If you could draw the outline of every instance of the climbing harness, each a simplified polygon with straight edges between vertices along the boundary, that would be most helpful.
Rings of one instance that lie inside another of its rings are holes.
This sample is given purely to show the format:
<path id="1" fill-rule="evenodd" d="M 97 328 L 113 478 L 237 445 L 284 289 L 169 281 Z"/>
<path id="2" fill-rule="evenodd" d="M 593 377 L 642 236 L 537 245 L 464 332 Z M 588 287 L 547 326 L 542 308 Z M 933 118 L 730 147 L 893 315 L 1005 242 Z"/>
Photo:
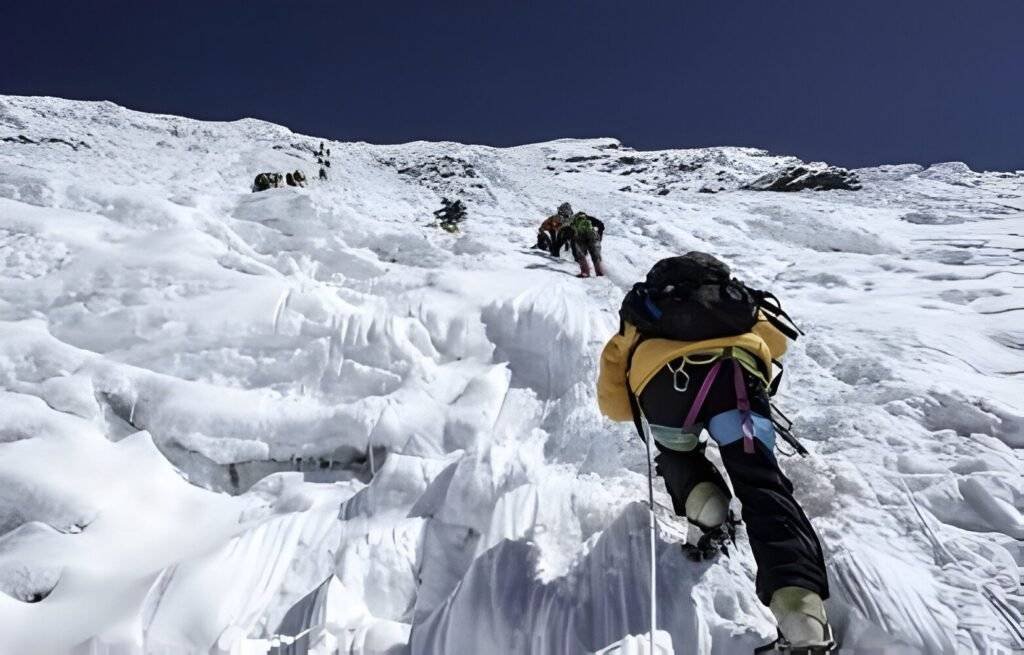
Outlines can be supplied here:
<path id="1" fill-rule="evenodd" d="M 754 453 L 754 435 L 750 401 L 742 367 L 736 359 L 731 359 L 737 405 L 742 417 L 742 429 L 744 448 L 745 453 L 750 454 Z M 722 368 L 723 360 L 719 359 L 714 364 L 707 374 L 686 415 L 682 428 L 683 432 L 687 432 L 695 425 L 697 417 L 705 402 L 712 386 Z"/>
<path id="2" fill-rule="evenodd" d="M 688 390 L 691 377 L 685 370 L 686 365 L 701 365 L 714 364 L 705 377 L 688 411 L 681 430 L 684 435 L 699 436 L 704 427 L 696 421 L 714 382 L 721 370 L 722 364 L 727 359 L 732 361 L 735 394 L 742 421 L 741 426 L 745 453 L 754 453 L 754 433 L 751 404 L 743 370 L 750 370 L 745 363 L 740 349 L 730 347 L 718 351 L 685 355 L 674 369 L 670 361 L 665 367 L 673 374 L 673 388 L 682 394 Z M 792 422 L 778 407 L 770 403 L 770 419 L 775 433 L 794 449 L 790 452 L 776 447 L 781 454 L 788 456 L 798 454 L 803 457 L 808 456 L 808 452 L 792 433 Z M 781 372 L 768 387 L 770 395 L 777 387 Z M 627 379 L 627 388 L 630 392 L 632 407 L 635 401 Z M 764 381 L 763 375 L 758 374 L 758 378 Z M 633 409 L 638 412 L 638 402 Z M 684 381 L 680 385 L 680 375 Z"/>

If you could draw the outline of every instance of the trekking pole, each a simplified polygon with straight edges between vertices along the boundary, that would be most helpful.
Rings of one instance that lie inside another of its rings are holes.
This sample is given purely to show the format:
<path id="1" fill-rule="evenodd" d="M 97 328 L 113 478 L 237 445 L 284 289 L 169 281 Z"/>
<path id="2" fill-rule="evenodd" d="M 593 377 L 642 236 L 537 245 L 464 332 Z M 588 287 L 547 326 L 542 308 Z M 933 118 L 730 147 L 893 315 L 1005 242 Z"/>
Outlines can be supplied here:
<path id="1" fill-rule="evenodd" d="M 650 427 L 645 417 L 641 414 L 641 421 L 644 431 L 647 459 L 649 514 L 650 569 L 650 649 L 651 655 L 655 655 L 656 607 L 656 535 L 657 529 L 656 522 L 653 477 L 653 463 L 651 443 L 652 437 Z"/>

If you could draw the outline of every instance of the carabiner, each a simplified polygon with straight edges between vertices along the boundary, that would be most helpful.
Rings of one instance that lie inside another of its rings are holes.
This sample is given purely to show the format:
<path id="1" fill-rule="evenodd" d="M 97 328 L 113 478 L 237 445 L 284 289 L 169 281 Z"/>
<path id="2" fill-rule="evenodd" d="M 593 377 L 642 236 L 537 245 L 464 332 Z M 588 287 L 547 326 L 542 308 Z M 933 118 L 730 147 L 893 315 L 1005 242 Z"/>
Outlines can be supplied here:
<path id="1" fill-rule="evenodd" d="M 672 368 L 671 363 L 666 363 L 666 366 L 673 375 L 673 387 L 677 392 L 684 393 L 687 391 L 690 381 L 690 377 L 685 370 L 685 365 L 686 363 L 685 358 L 676 369 Z M 682 375 L 684 380 L 681 387 L 679 383 L 679 378 L 680 374 Z"/>

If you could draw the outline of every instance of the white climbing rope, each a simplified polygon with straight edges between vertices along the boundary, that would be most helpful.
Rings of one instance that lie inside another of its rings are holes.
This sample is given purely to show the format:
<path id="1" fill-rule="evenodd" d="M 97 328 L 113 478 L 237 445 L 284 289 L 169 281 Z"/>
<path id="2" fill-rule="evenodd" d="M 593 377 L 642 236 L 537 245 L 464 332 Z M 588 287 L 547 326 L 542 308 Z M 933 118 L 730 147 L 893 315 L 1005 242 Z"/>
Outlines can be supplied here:
<path id="1" fill-rule="evenodd" d="M 655 512 L 654 487 L 653 481 L 654 467 L 651 443 L 653 437 L 648 422 L 641 412 L 640 420 L 643 428 L 647 457 L 649 516 L 650 576 L 650 655 L 655 655 L 656 611 L 656 582 L 657 578 L 656 563 L 656 545 L 657 523 Z"/>

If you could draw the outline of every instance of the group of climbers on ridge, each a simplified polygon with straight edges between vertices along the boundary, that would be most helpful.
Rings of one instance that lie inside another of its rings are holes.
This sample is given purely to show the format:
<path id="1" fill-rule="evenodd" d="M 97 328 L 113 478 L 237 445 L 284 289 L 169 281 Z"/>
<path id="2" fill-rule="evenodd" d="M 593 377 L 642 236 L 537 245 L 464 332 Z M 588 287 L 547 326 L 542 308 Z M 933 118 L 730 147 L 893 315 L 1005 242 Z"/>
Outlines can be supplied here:
<path id="1" fill-rule="evenodd" d="M 562 249 L 567 246 L 580 267 L 580 272 L 576 277 L 585 278 L 590 277 L 591 273 L 588 256 L 593 263 L 594 273 L 598 276 L 604 276 L 601 248 L 605 227 L 602 221 L 583 212 L 574 212 L 569 202 L 564 202 L 558 208 L 555 214 L 547 218 L 540 226 L 535 248 L 548 251 L 553 257 L 559 257 Z"/>
<path id="2" fill-rule="evenodd" d="M 330 156 L 331 152 L 329 148 L 325 149 L 323 140 L 319 144 L 319 150 L 314 153 L 318 165 L 320 166 L 319 171 L 319 180 L 324 181 L 328 180 L 326 169 L 331 167 Z"/>
<path id="3" fill-rule="evenodd" d="M 259 192 L 274 188 L 279 188 L 284 185 L 298 187 L 305 187 L 306 178 L 300 169 L 295 171 L 287 173 L 283 176 L 279 173 L 274 172 L 258 174 L 255 178 L 252 187 L 252 192 Z"/>
<path id="4" fill-rule="evenodd" d="M 257 174 L 251 188 L 254 193 L 284 186 L 305 187 L 307 179 L 304 173 L 300 170 L 283 174 L 276 172 L 266 172 Z M 327 181 L 326 168 L 330 168 L 330 149 L 324 147 L 324 142 L 320 141 L 318 150 L 312 151 L 319 168 L 319 181 Z"/>

